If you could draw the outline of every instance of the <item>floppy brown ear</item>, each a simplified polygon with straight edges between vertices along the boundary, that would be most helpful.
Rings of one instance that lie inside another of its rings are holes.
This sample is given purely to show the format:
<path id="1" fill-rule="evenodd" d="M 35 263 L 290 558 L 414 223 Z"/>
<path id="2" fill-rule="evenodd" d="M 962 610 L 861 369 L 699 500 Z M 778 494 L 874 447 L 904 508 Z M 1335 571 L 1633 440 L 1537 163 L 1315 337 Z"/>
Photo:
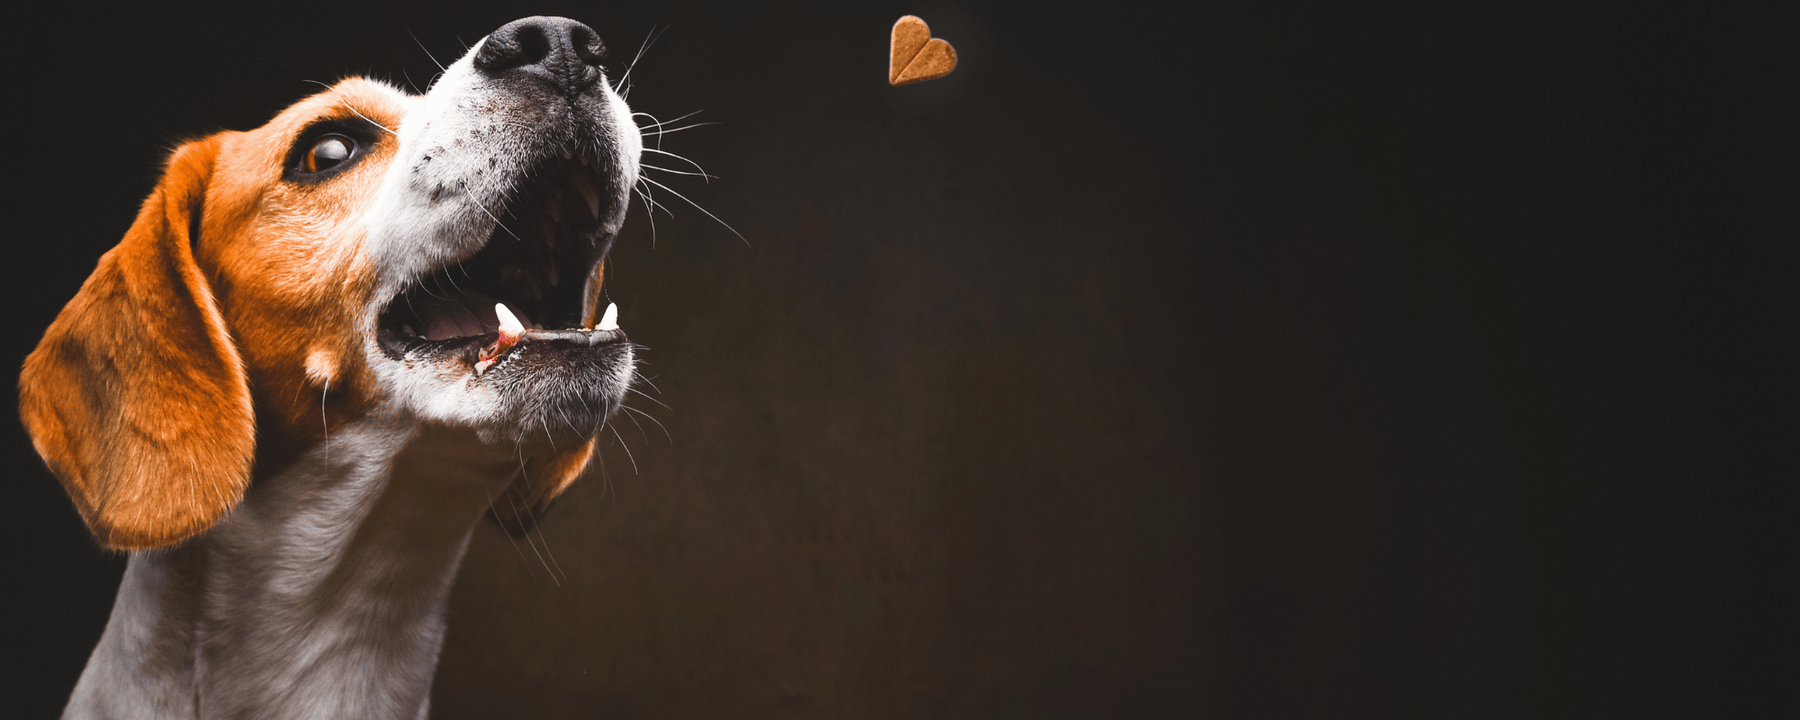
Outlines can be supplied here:
<path id="1" fill-rule="evenodd" d="M 160 181 L 120 244 L 102 256 L 96 268 L 26 360 L 20 382 L 21 416 L 38 452 L 62 484 L 101 545 L 116 550 L 148 549 L 182 541 L 212 526 L 240 500 L 249 481 L 254 445 L 254 416 L 244 369 L 204 276 L 193 259 L 190 233 L 197 227 L 219 142 L 213 138 L 186 143 L 173 154 Z"/>
<path id="2" fill-rule="evenodd" d="M 580 477 L 589 466 L 597 447 L 597 438 L 589 440 L 581 446 L 543 458 L 529 458 L 525 464 L 525 472 L 513 480 L 488 509 L 487 517 L 514 538 L 522 537 L 535 526 L 548 511 L 557 497 Z"/>

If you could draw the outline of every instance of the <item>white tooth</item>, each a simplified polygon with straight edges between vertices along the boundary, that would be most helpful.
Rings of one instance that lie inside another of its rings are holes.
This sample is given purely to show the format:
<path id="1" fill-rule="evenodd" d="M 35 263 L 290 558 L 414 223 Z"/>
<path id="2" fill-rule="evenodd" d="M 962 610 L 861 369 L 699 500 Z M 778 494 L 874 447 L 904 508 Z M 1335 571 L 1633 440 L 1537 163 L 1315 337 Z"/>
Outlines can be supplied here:
<path id="1" fill-rule="evenodd" d="M 502 303 L 496 303 L 495 309 L 497 318 L 499 322 L 499 332 L 504 336 L 517 336 L 523 333 L 524 327 L 517 317 Z"/>
<path id="2" fill-rule="evenodd" d="M 617 320 L 618 314 L 618 309 L 616 303 L 610 303 L 604 313 L 602 318 L 597 326 L 597 330 L 617 330 L 619 327 Z"/>
<path id="3" fill-rule="evenodd" d="M 553 288 L 559 284 L 559 276 L 555 266 L 550 266 L 548 269 L 548 279 L 549 283 Z"/>
<path id="4" fill-rule="evenodd" d="M 418 334 L 413 328 L 410 324 L 403 324 L 403 326 L 401 329 L 404 334 L 414 336 Z"/>

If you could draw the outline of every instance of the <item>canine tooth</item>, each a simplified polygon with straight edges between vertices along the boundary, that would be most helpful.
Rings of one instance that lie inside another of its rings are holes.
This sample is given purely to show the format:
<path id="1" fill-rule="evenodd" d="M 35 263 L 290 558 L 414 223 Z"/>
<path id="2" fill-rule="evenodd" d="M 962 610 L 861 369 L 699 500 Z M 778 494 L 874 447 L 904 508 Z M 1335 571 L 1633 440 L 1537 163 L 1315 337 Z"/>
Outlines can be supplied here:
<path id="1" fill-rule="evenodd" d="M 401 330 L 404 335 L 417 336 L 418 334 L 410 324 L 403 324 Z"/>
<path id="2" fill-rule="evenodd" d="M 617 330 L 619 327 L 617 320 L 618 310 L 616 303 L 609 303 L 596 329 L 601 330 Z"/>
<path id="3" fill-rule="evenodd" d="M 516 316 L 502 303 L 496 303 L 495 310 L 499 325 L 500 340 L 504 344 L 509 344 L 517 341 L 524 331 L 524 326 Z"/>
<path id="4" fill-rule="evenodd" d="M 553 287 L 559 285 L 559 273 L 554 265 L 548 267 L 547 272 L 549 284 Z"/>

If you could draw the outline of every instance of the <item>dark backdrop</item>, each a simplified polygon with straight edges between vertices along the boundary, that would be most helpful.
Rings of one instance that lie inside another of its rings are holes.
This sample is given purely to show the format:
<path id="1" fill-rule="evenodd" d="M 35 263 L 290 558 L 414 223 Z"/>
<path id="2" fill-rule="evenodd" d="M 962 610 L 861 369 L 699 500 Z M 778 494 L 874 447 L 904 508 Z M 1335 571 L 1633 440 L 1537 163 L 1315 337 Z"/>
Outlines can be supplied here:
<path id="1" fill-rule="evenodd" d="M 194 7 L 76 7 L 10 19 L 8 245 L 15 366 L 131 218 L 172 141 L 216 129 L 253 127 L 321 83 L 362 72 L 420 89 L 469 42 L 526 13 L 566 14 L 593 25 L 612 47 L 615 73 L 654 32 L 629 98 L 638 111 L 715 123 L 662 138 L 719 180 L 655 173 L 668 214 L 633 211 L 609 287 L 655 384 L 603 444 L 604 470 L 575 487 L 528 547 L 481 527 L 458 583 L 433 700 L 437 717 L 1445 717 L 1736 716 L 1795 666 L 1756 657 L 1777 643 L 1758 621 L 1770 572 L 1767 474 L 1751 451 L 1795 427 L 1751 420 L 1762 401 L 1747 370 L 1767 350 L 1749 311 L 1768 298 L 1736 272 L 1760 261 L 1708 161 L 1731 146 L 1730 97 L 1700 65 L 1706 17 L 1637 3 L 1502 10 L 1245 4 L 1012 6 L 969 3 L 435 3 Z M 103 627 L 124 560 L 98 551 L 14 421 L 6 428 L 6 702 L 26 718 L 54 715 Z M 962 65 L 946 79 L 895 89 L 885 84 L 888 27 L 905 12 L 921 15 L 959 50 Z M 744 242 L 674 194 L 676 190 L 731 225 Z"/>

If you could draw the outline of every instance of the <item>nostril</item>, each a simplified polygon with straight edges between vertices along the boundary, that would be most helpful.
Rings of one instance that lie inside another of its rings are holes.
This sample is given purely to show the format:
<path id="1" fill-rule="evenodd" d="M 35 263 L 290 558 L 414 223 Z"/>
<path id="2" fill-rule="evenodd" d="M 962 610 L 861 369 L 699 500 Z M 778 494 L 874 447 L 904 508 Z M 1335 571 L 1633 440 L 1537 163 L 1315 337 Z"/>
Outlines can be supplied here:
<path id="1" fill-rule="evenodd" d="M 604 58 L 605 51 L 603 43 L 594 31 L 586 25 L 573 23 L 569 31 L 571 44 L 576 53 L 584 64 L 590 66 L 598 66 Z"/>
<path id="2" fill-rule="evenodd" d="M 551 53 L 551 44 L 545 33 L 545 28 L 538 25 L 528 25 L 518 29 L 516 36 L 519 49 L 520 65 L 526 65 L 539 64 Z"/>
<path id="3" fill-rule="evenodd" d="M 490 73 L 496 73 L 513 68 L 541 63 L 551 52 L 552 46 L 543 26 L 535 22 L 519 21 L 504 26 L 491 35 L 473 60 L 477 68 Z"/>

